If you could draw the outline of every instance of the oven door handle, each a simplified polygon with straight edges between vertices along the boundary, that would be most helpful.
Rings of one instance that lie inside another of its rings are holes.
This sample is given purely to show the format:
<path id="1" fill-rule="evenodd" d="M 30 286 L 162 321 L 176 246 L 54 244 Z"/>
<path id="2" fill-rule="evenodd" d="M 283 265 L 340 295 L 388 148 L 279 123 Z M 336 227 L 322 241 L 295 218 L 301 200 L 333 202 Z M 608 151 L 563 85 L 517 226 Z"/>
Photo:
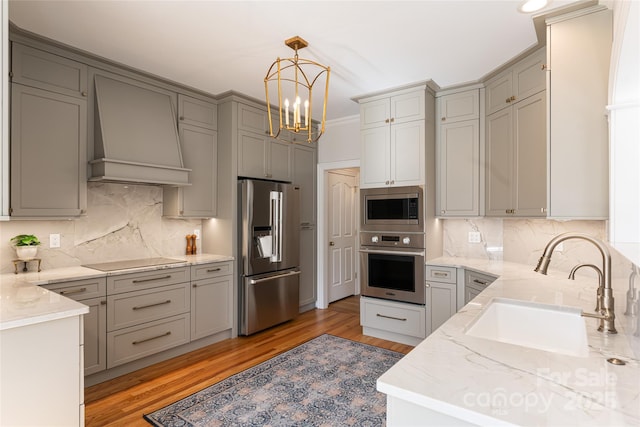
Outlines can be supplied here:
<path id="1" fill-rule="evenodd" d="M 360 249 L 359 252 L 362 253 L 380 254 L 391 255 L 397 255 L 416 256 L 420 256 L 424 257 L 426 252 L 422 251 L 417 251 L 413 252 L 407 251 L 400 251 L 380 250 L 364 249 Z"/>

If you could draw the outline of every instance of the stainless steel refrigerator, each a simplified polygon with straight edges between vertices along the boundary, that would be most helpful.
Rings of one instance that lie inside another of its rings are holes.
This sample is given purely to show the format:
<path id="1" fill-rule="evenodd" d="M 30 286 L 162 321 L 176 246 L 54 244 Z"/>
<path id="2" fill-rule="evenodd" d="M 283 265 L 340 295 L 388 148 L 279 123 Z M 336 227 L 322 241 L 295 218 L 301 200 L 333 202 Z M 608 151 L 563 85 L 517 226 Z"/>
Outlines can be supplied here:
<path id="1" fill-rule="evenodd" d="M 249 335 L 294 318 L 299 314 L 299 217 L 300 189 L 294 185 L 260 180 L 243 179 L 238 181 L 238 208 L 239 222 L 238 226 L 239 268 L 239 330 L 241 335 Z"/>

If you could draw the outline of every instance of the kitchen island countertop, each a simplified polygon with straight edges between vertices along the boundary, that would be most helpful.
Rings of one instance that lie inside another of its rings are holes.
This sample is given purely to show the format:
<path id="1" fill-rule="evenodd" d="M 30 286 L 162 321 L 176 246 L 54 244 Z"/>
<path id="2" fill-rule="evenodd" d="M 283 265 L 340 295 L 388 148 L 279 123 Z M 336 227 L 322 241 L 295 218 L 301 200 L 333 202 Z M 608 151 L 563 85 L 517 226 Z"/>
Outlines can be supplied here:
<path id="1" fill-rule="evenodd" d="M 613 283 L 616 297 L 616 326 L 619 334 L 607 335 L 597 332 L 598 319 L 585 318 L 589 353 L 587 357 L 570 356 L 466 335 L 464 330 L 493 298 L 506 298 L 562 306 L 579 307 L 585 312 L 594 312 L 596 286 L 593 280 L 568 280 L 565 273 L 550 272 L 549 277 L 533 272 L 533 266 L 499 261 L 443 257 L 428 261 L 429 265 L 463 267 L 500 276 L 495 282 L 429 336 L 393 367 L 378 379 L 377 388 L 389 396 L 391 412 L 395 403 L 401 425 L 411 421 L 410 413 L 433 415 L 441 424 L 445 420 L 463 424 L 498 425 L 640 425 L 640 337 L 634 335 L 637 318 L 624 315 L 626 287 L 621 283 Z M 623 367 L 606 362 L 612 356 L 628 362 Z"/>

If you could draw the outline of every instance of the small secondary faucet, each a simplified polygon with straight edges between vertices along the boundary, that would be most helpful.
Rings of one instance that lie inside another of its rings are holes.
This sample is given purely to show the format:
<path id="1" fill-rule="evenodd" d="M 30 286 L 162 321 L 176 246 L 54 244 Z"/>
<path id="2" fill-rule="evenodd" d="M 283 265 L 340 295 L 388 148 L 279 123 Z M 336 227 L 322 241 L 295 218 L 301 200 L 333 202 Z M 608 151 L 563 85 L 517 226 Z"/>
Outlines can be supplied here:
<path id="1" fill-rule="evenodd" d="M 601 307 L 596 314 L 588 313 L 582 313 L 586 317 L 592 317 L 600 319 L 600 324 L 597 330 L 608 334 L 613 334 L 617 333 L 615 326 L 614 298 L 611 283 L 611 256 L 609 250 L 603 242 L 591 236 L 582 233 L 568 232 L 559 235 L 550 240 L 547 244 L 542 254 L 534 271 L 541 273 L 546 275 L 553 251 L 558 244 L 569 239 L 580 239 L 588 241 L 598 248 L 602 256 L 602 265 L 599 290 L 597 296 L 597 307 Z"/>
<path id="2" fill-rule="evenodd" d="M 600 312 L 602 308 L 601 304 L 602 300 L 601 296 L 603 295 L 603 285 L 602 287 L 603 282 L 602 278 L 603 278 L 602 272 L 596 265 L 590 264 L 580 264 L 573 267 L 569 274 L 568 278 L 574 280 L 575 278 L 575 274 L 580 268 L 587 267 L 594 269 L 598 275 L 598 283 L 599 283 L 597 291 L 597 298 L 595 311 L 598 313 Z"/>
<path id="3" fill-rule="evenodd" d="M 635 285 L 635 279 L 638 275 L 638 267 L 634 264 L 632 264 L 632 272 L 629 277 L 629 288 L 626 295 L 627 305 L 624 315 L 634 316 L 638 313 L 637 309 L 638 305 L 638 300 L 636 296 Z"/>

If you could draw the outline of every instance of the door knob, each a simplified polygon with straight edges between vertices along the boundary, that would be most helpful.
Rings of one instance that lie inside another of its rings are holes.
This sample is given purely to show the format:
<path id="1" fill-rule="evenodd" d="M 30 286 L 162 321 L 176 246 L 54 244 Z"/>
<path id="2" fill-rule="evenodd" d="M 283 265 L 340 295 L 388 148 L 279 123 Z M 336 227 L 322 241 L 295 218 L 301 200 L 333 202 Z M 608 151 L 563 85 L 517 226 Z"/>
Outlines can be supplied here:
<path id="1" fill-rule="evenodd" d="M 332 241 L 330 241 L 329 244 L 329 246 L 335 246 L 335 243 Z"/>

